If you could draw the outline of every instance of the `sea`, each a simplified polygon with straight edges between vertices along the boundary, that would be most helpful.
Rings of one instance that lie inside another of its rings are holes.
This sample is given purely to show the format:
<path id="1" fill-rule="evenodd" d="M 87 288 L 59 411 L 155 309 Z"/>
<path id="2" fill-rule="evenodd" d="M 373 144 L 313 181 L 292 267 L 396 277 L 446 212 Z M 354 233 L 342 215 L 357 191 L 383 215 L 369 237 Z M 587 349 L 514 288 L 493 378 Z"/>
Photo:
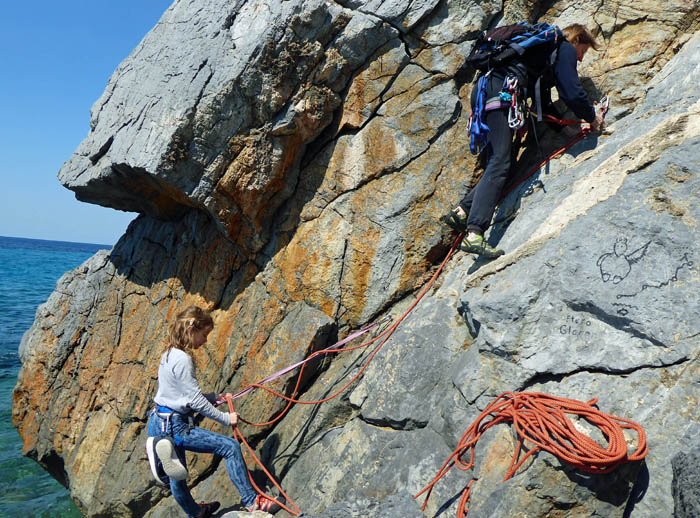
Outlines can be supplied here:
<path id="1" fill-rule="evenodd" d="M 19 434 L 12 424 L 11 409 L 11 397 L 21 365 L 18 354 L 18 348 L 23 335 L 31 326 L 34 320 L 37 307 L 46 301 L 56 286 L 57 280 L 66 272 L 78 266 L 100 249 L 112 248 L 104 245 L 28 239 L 0 236 L 0 509 L 0 518 L 81 518 L 82 514 L 70 498 L 68 491 L 50 476 L 35 462 L 21 455 L 22 444 Z"/>

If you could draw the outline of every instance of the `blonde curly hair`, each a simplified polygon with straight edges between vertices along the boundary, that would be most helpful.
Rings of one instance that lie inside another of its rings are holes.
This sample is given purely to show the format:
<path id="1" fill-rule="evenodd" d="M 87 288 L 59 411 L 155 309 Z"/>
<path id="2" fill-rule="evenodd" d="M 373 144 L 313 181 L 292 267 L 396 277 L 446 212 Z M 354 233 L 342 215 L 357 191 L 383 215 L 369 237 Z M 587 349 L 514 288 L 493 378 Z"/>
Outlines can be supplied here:
<path id="1" fill-rule="evenodd" d="M 173 348 L 181 349 L 186 352 L 190 353 L 193 347 L 192 334 L 195 331 L 207 328 L 213 328 L 213 320 L 210 314 L 206 311 L 196 306 L 189 306 L 179 313 L 174 321 L 169 324 L 165 350 L 167 353 Z"/>

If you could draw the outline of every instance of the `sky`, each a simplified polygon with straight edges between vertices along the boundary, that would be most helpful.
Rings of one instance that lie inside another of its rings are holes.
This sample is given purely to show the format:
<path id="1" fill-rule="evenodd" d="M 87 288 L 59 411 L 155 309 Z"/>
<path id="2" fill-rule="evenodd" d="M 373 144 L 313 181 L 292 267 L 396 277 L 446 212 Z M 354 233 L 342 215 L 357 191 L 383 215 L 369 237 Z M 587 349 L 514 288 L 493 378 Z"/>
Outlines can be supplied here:
<path id="1" fill-rule="evenodd" d="M 0 142 L 0 235 L 5 236 L 113 245 L 137 215 L 77 201 L 73 193 L 61 185 L 57 178 L 58 171 L 89 131 L 90 108 L 103 92 L 111 75 L 121 61 L 125 59 L 160 18 L 173 0 L 76 0 L 50 1 L 40 0 L 35 2 L 4 2 L 0 22 Z"/>

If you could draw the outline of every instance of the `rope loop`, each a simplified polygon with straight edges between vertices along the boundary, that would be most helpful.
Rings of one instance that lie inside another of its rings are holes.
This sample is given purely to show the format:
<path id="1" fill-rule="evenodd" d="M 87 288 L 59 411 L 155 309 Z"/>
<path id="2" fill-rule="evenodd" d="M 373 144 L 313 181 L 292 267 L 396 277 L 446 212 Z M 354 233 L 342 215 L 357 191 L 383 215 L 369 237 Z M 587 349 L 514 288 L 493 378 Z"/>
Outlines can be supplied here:
<path id="1" fill-rule="evenodd" d="M 429 281 L 423 288 L 407 310 L 386 329 L 373 338 L 359 345 L 342 348 L 337 347 L 347 342 L 348 338 L 324 350 L 314 352 L 305 359 L 294 366 L 299 368 L 296 383 L 291 397 L 287 396 L 264 385 L 268 381 L 275 379 L 276 375 L 266 378 L 260 382 L 251 384 L 236 395 L 225 397 L 230 412 L 234 412 L 233 400 L 251 392 L 256 389 L 260 389 L 288 402 L 285 408 L 272 419 L 261 423 L 254 423 L 246 420 L 239 416 L 239 421 L 255 427 L 262 427 L 271 425 L 281 420 L 293 404 L 316 405 L 326 402 L 340 395 L 351 385 L 360 378 L 371 362 L 401 323 L 411 312 L 432 287 L 447 263 L 457 249 L 464 235 L 460 233 L 453 242 L 449 251 L 444 259 Z M 367 347 L 380 341 L 359 370 L 346 384 L 334 393 L 327 397 L 316 401 L 304 401 L 297 398 L 304 370 L 308 361 L 318 356 L 355 350 Z M 249 453 L 286 500 L 290 507 L 275 499 L 264 494 L 257 486 L 248 472 L 249 477 L 253 486 L 257 492 L 277 504 L 291 514 L 297 516 L 302 515 L 301 511 L 284 492 L 279 484 L 264 466 L 244 437 L 237 425 L 232 426 L 234 438 L 246 446 Z M 394 320 L 390 315 L 378 323 L 364 328 L 361 332 L 365 332 L 373 327 Z M 279 375 L 289 372 L 291 368 L 281 370 Z M 359 336 L 360 332 L 355 332 L 353 336 Z"/>
<path id="2" fill-rule="evenodd" d="M 504 478 L 504 482 L 511 478 L 529 457 L 541 450 L 547 451 L 577 469 L 594 474 L 609 473 L 623 464 L 642 460 L 648 452 L 645 432 L 641 425 L 629 420 L 602 412 L 596 408 L 597 398 L 584 402 L 541 393 L 518 392 L 505 392 L 487 406 L 467 430 L 460 440 L 457 447 L 444 463 L 433 480 L 414 497 L 426 496 L 421 510 L 425 511 L 431 493 L 435 485 L 454 466 L 463 471 L 474 468 L 474 449 L 480 437 L 491 427 L 501 423 L 512 423 L 519 438 L 509 467 Z M 577 416 L 600 430 L 608 443 L 605 448 L 579 430 L 567 415 Z M 457 518 L 466 518 L 471 486 L 476 479 L 472 479 L 463 492 L 457 511 Z M 624 433 L 625 429 L 637 432 L 637 445 L 634 452 L 629 453 Z M 524 455 L 520 455 L 525 441 L 533 445 Z"/>

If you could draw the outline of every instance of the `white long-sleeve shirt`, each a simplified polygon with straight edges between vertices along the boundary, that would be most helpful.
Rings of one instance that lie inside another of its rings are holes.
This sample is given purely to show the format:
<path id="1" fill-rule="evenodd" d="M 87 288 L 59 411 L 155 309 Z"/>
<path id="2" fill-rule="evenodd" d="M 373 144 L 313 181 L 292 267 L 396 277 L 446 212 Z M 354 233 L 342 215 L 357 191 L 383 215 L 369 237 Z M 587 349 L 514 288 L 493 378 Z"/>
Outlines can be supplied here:
<path id="1" fill-rule="evenodd" d="M 230 426 L 229 414 L 220 411 L 214 407 L 212 403 L 215 398 L 214 394 L 203 394 L 195 377 L 195 368 L 191 357 L 183 350 L 172 348 L 163 354 L 158 371 L 158 388 L 154 400 L 157 405 L 167 407 L 179 413 L 186 414 L 195 411 L 226 426 Z"/>

